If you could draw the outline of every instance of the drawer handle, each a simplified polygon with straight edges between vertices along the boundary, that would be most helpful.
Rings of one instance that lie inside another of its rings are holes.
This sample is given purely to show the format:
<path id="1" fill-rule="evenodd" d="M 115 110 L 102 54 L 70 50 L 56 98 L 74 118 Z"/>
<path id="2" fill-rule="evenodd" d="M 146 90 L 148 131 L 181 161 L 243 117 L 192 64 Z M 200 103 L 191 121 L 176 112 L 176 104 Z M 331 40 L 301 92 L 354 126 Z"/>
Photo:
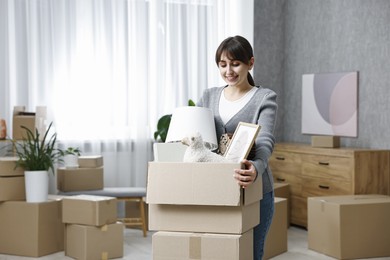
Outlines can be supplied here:
<path id="1" fill-rule="evenodd" d="M 286 180 L 283 178 L 277 178 L 279 177 L 275 178 L 278 180 L 276 181 L 284 182 Z"/>
<path id="2" fill-rule="evenodd" d="M 285 160 L 285 158 L 283 157 L 276 157 L 277 160 Z"/>
<path id="3" fill-rule="evenodd" d="M 324 189 L 328 189 L 331 187 L 323 185 L 319 185 L 319 188 Z"/>
<path id="4" fill-rule="evenodd" d="M 327 166 L 330 164 L 327 162 L 320 162 L 317 164 Z"/>

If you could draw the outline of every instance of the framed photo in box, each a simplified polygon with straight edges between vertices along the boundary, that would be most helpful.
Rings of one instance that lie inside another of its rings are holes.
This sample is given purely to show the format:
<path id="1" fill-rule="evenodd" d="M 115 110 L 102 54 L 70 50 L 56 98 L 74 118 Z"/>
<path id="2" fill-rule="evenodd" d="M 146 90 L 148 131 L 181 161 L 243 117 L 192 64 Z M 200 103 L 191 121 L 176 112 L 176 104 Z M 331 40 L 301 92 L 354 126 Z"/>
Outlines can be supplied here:
<path id="1" fill-rule="evenodd" d="M 261 127 L 259 125 L 255 124 L 240 122 L 237 127 L 230 142 L 224 155 L 227 159 L 233 162 L 240 162 L 247 157 L 250 151 L 259 131 Z"/>

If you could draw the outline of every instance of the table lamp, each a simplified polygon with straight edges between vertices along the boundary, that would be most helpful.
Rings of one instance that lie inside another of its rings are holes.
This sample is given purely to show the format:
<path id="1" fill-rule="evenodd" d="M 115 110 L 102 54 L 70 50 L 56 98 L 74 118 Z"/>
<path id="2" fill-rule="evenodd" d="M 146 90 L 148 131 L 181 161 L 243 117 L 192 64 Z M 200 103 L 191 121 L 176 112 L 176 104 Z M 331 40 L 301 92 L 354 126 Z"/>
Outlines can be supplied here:
<path id="1" fill-rule="evenodd" d="M 192 106 L 177 107 L 172 114 L 171 120 L 166 139 L 166 143 L 171 142 L 180 142 L 183 138 L 188 136 L 194 133 L 199 132 L 202 137 L 206 147 L 211 150 L 217 149 L 218 145 L 216 135 L 216 130 L 215 126 L 214 117 L 212 110 L 208 108 Z"/>

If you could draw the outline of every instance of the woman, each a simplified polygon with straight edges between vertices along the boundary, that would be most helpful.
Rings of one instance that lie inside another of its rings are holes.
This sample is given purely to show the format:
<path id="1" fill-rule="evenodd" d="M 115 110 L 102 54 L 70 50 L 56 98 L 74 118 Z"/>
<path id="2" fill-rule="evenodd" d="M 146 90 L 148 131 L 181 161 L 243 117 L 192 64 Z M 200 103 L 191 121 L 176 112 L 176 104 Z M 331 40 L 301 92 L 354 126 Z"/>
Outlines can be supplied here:
<path id="1" fill-rule="evenodd" d="M 210 108 L 214 113 L 217 135 L 218 139 L 223 138 L 225 134 L 233 134 L 239 122 L 244 122 L 257 124 L 261 126 L 260 131 L 256 139 L 248 158 L 241 161 L 245 165 L 245 169 L 235 169 L 234 177 L 243 188 L 247 187 L 253 183 L 257 178 L 262 178 L 263 186 L 263 198 L 260 202 L 260 224 L 254 228 L 254 259 L 262 259 L 265 238 L 271 223 L 274 210 L 273 180 L 271 172 L 268 165 L 268 161 L 273 151 L 275 139 L 273 133 L 276 117 L 277 105 L 276 100 L 277 94 L 269 89 L 260 86 L 256 86 L 250 72 L 254 64 L 253 50 L 249 42 L 244 38 L 240 36 L 234 36 L 224 40 L 217 49 L 215 58 L 222 78 L 226 82 L 227 86 L 206 89 L 197 105 Z"/>

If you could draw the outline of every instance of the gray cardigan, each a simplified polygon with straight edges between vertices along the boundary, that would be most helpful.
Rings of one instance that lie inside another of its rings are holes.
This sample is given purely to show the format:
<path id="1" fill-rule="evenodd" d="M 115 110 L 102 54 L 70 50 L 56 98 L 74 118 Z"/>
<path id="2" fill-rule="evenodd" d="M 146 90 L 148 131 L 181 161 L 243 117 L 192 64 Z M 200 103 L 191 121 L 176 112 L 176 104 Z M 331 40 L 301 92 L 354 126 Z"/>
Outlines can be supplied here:
<path id="1" fill-rule="evenodd" d="M 235 130 L 239 122 L 244 122 L 257 124 L 261 126 L 260 131 L 256 139 L 253 147 L 247 159 L 251 160 L 257 171 L 258 175 L 261 174 L 263 183 L 263 194 L 267 193 L 273 190 L 273 179 L 271 171 L 268 165 L 268 161 L 273 151 L 275 140 L 273 133 L 276 119 L 277 104 L 276 101 L 277 96 L 275 92 L 269 89 L 259 86 L 254 95 L 246 105 L 224 125 L 219 113 L 219 104 L 220 96 L 225 87 L 218 87 L 207 89 L 204 91 L 203 95 L 197 104 L 199 106 L 210 108 L 214 113 L 215 124 L 216 126 L 217 139 L 218 141 L 223 133 L 234 133 Z"/>

